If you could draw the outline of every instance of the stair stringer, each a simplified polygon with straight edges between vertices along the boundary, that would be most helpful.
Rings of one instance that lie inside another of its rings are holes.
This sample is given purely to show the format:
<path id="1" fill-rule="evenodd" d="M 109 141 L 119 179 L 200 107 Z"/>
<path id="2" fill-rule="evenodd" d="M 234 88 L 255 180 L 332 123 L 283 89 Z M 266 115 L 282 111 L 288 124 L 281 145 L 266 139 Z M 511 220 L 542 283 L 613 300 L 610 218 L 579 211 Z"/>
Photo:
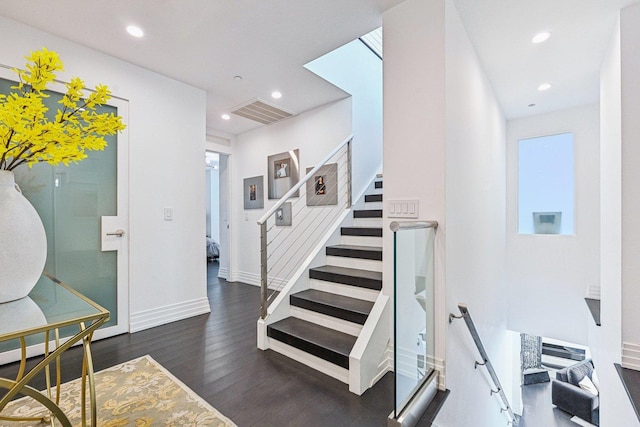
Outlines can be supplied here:
<path id="1" fill-rule="evenodd" d="M 361 395 L 378 381 L 389 369 L 388 364 L 382 362 L 385 358 L 390 338 L 390 328 L 389 319 L 391 307 L 389 297 L 380 292 L 357 340 L 349 356 L 349 390 L 356 394 Z"/>

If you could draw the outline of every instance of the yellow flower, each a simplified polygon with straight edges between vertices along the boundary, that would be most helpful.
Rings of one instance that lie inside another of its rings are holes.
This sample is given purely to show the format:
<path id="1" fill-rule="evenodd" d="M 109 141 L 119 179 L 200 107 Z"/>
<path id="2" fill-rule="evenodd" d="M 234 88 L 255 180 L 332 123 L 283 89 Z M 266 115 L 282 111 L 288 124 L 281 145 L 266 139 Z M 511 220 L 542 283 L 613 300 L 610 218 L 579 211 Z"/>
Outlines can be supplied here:
<path id="1" fill-rule="evenodd" d="M 107 144 L 104 138 L 125 129 L 120 116 L 109 113 L 96 113 L 96 107 L 103 105 L 110 99 L 110 91 L 106 85 L 98 85 L 86 96 L 83 81 L 75 76 L 66 86 L 66 92 L 58 103 L 62 106 L 56 113 L 54 121 L 49 121 L 45 115 L 48 109 L 42 101 L 48 96 L 45 91 L 50 83 L 54 81 L 57 71 L 63 70 L 63 65 L 57 53 L 43 48 L 25 57 L 28 61 L 24 70 L 13 69 L 18 75 L 19 82 L 8 95 L 0 94 L 0 169 L 12 170 L 22 164 L 31 165 L 44 162 L 54 165 L 77 162 L 87 157 L 87 151 L 104 150 Z"/>

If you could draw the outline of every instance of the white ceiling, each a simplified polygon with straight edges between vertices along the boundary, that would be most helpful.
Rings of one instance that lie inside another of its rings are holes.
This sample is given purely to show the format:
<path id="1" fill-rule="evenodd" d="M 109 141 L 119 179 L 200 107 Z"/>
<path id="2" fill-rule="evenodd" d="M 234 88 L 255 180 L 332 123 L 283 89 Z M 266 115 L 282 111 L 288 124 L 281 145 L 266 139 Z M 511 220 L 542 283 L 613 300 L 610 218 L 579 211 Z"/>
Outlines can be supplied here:
<path id="1" fill-rule="evenodd" d="M 236 116 L 224 122 L 219 115 L 256 98 L 262 99 L 293 113 L 298 113 L 344 97 L 345 93 L 305 69 L 304 64 L 380 26 L 382 12 L 404 0 L 106 0 L 0 0 L 0 15 L 5 16 L 203 89 L 207 91 L 207 128 L 235 134 L 257 127 L 258 123 Z M 512 118 L 556 110 L 597 101 L 599 69 L 619 8 L 639 0 L 453 0 L 487 73 L 507 117 Z M 540 29 L 552 30 L 552 39 L 541 45 L 532 46 L 529 40 Z M 145 30 L 145 38 L 135 40 L 123 30 L 128 24 L 137 24 Z M 541 94 L 536 88 L 541 82 L 550 82 L 554 87 Z M 270 95 L 274 89 L 284 93 L 280 100 L 271 100 Z M 236 75 L 244 77 L 241 81 L 233 80 Z"/>
<path id="2" fill-rule="evenodd" d="M 599 74 L 606 50 L 612 36 L 617 14 L 621 8 L 639 1 L 633 0 L 453 0 L 503 109 L 508 119 L 554 111 L 597 102 L 599 98 Z M 552 35 L 547 42 L 536 45 L 531 43 L 531 37 L 543 30 L 551 31 Z M 550 90 L 543 92 L 537 90 L 538 86 L 546 82 L 553 86 Z M 535 107 L 527 106 L 536 103 Z"/>

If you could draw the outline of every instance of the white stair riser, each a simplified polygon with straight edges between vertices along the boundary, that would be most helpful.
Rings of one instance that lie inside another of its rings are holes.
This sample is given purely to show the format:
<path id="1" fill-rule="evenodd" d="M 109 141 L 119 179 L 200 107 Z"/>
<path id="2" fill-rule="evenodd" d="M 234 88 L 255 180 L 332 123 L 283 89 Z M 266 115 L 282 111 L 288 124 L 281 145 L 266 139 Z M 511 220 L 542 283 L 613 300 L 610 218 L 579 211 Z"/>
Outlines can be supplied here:
<path id="1" fill-rule="evenodd" d="M 382 227 L 383 225 L 382 218 L 354 218 L 353 221 L 353 226 L 358 227 Z"/>
<path id="2" fill-rule="evenodd" d="M 362 325 L 358 324 L 334 317 L 295 306 L 291 306 L 291 316 L 313 323 L 341 332 L 357 337 L 362 329 Z"/>
<path id="3" fill-rule="evenodd" d="M 363 259 L 357 258 L 353 258 L 334 256 L 327 256 L 326 261 L 328 265 L 365 270 L 380 272 L 382 272 L 382 261 Z"/>
<path id="4" fill-rule="evenodd" d="M 272 350 L 308 366 L 314 369 L 332 377 L 344 383 L 348 384 L 349 380 L 349 374 L 348 370 L 339 366 L 281 342 L 272 338 L 268 338 L 268 347 Z"/>
<path id="5" fill-rule="evenodd" d="M 381 237 L 359 236 L 343 235 L 341 237 L 341 244 L 349 245 L 364 246 L 375 246 L 380 247 L 384 244 Z"/>
<path id="6" fill-rule="evenodd" d="M 384 207 L 384 203 L 382 202 L 365 202 L 364 205 L 364 209 L 367 210 L 376 209 L 374 210 L 383 209 Z"/>
<path id="7" fill-rule="evenodd" d="M 380 291 L 343 284 L 319 280 L 317 279 L 310 279 L 310 283 L 311 289 L 322 291 L 344 296 L 375 302 L 376 299 Z"/>

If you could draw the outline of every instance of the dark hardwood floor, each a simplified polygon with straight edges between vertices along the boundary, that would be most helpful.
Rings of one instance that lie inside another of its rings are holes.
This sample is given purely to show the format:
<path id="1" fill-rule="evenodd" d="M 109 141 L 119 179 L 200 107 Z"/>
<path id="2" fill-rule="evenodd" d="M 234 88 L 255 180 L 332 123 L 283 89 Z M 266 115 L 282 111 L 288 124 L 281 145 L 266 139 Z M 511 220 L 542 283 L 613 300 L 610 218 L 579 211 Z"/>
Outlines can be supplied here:
<path id="1" fill-rule="evenodd" d="M 161 364 L 213 406 L 240 426 L 384 426 L 393 405 L 393 374 L 387 374 L 371 389 L 360 396 L 350 393 L 347 385 L 269 350 L 261 351 L 256 348 L 256 323 L 259 311 L 259 288 L 241 283 L 230 283 L 217 278 L 217 263 L 209 263 L 208 292 L 212 313 L 131 334 L 127 334 L 95 342 L 92 346 L 96 371 L 148 354 Z M 80 377 L 81 349 L 75 347 L 63 356 L 63 382 Z M 16 363 L 0 367 L 0 377 L 15 377 Z M 31 384 L 38 389 L 44 389 L 44 378 L 39 377 Z"/>

